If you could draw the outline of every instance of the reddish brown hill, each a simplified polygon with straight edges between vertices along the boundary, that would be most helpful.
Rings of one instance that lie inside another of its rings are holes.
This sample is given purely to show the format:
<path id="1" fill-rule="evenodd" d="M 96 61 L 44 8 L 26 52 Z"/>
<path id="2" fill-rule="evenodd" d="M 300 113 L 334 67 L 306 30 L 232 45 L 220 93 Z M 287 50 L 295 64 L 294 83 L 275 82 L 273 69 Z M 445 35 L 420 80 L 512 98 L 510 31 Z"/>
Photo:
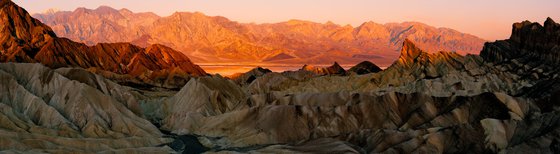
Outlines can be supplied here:
<path id="1" fill-rule="evenodd" d="M 1 22 L 0 38 L 1 48 L 0 61 L 5 62 L 38 62 L 50 67 L 56 68 L 60 67 L 75 66 L 113 72 L 119 74 L 127 74 L 134 77 L 143 76 L 153 79 L 158 72 L 177 72 L 187 75 L 201 76 L 206 74 L 200 67 L 194 64 L 183 54 L 165 46 L 154 44 L 146 48 L 142 48 L 128 43 L 102 43 L 92 46 L 88 46 L 81 43 L 77 43 L 65 38 L 58 38 L 50 28 L 39 21 L 33 18 L 22 8 L 8 0 L 2 0 L 0 11 L 0 18 Z M 102 8 L 97 10 L 104 12 Z M 170 73 L 162 73 L 168 75 Z"/>
<path id="2" fill-rule="evenodd" d="M 291 20 L 286 22 L 267 24 L 248 24 L 238 23 L 219 16 L 213 17 L 198 13 L 179 12 L 167 17 L 159 17 L 150 13 L 132 13 L 128 11 L 120 11 L 103 6 L 94 10 L 80 8 L 72 12 L 71 11 L 33 15 L 53 28 L 57 34 L 92 45 L 99 42 L 131 42 L 144 47 L 150 44 L 163 44 L 183 52 L 197 62 L 226 62 L 316 64 L 330 64 L 336 61 L 342 64 L 354 64 L 367 60 L 386 67 L 398 58 L 402 42 L 407 38 L 415 42 L 420 47 L 429 51 L 454 51 L 463 55 L 468 53 L 475 54 L 479 53 L 485 41 L 477 37 L 446 28 L 436 28 L 425 24 L 414 22 L 380 24 L 372 22 L 366 22 L 357 27 L 337 25 L 331 22 L 320 23 L 298 20 Z"/>

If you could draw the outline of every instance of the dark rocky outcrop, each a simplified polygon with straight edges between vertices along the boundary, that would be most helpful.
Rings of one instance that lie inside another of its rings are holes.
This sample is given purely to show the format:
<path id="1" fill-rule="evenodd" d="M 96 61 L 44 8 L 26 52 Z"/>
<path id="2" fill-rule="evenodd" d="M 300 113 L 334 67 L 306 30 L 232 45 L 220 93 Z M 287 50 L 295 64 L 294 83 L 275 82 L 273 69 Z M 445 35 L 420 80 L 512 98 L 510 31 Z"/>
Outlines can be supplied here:
<path id="1" fill-rule="evenodd" d="M 352 67 L 347 71 L 350 72 L 355 72 L 357 74 L 362 75 L 360 74 L 376 73 L 381 71 L 383 70 L 376 65 L 371 62 L 367 61 L 364 61 Z"/>
<path id="2" fill-rule="evenodd" d="M 560 63 L 560 24 L 557 23 L 550 18 L 547 18 L 543 25 L 535 22 L 525 21 L 513 24 L 512 33 L 511 37 L 507 40 L 503 40 L 490 43 L 486 43 L 480 54 L 481 57 L 488 61 L 498 63 L 520 58 L 531 59 L 536 59 L 547 62 L 547 63 L 556 64 Z"/>
<path id="3" fill-rule="evenodd" d="M 519 77 L 518 81 L 532 81 L 533 86 L 525 87 L 515 95 L 539 98 L 550 96 L 560 87 L 560 81 L 558 76 L 560 61 L 560 24 L 554 22 L 551 18 L 547 18 L 543 26 L 538 23 L 534 23 L 527 21 L 513 24 L 512 33 L 510 39 L 486 43 L 480 55 L 485 61 L 490 62 L 501 71 L 511 73 Z"/>
<path id="4" fill-rule="evenodd" d="M 245 73 L 239 73 L 231 75 L 230 78 L 240 85 L 246 85 L 252 83 L 255 79 L 273 71 L 261 67 L 257 67 Z"/>

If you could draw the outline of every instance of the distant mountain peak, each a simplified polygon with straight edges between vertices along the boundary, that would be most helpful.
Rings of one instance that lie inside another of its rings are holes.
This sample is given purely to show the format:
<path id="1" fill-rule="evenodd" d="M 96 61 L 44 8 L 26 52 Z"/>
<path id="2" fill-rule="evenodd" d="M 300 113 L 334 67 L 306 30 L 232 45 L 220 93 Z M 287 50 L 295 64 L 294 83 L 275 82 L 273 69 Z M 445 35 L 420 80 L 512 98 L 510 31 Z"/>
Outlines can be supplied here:
<path id="1" fill-rule="evenodd" d="M 123 8 L 119 10 L 118 11 L 122 14 L 132 14 L 135 13 L 129 10 L 130 9 Z"/>
<path id="2" fill-rule="evenodd" d="M 368 21 L 363 23 L 359 26 L 375 25 L 383 25 L 372 21 Z"/>
<path id="3" fill-rule="evenodd" d="M 390 35 L 390 33 L 388 29 L 383 25 L 370 21 L 362 23 L 360 26 L 359 25 L 356 29 L 356 33 L 357 37 L 361 37 L 379 39 L 388 38 Z"/>
<path id="4" fill-rule="evenodd" d="M 203 13 L 197 12 L 175 12 L 171 15 L 169 16 L 172 17 L 177 18 L 184 17 L 206 17 Z"/>
<path id="5" fill-rule="evenodd" d="M 329 25 L 338 25 L 333 22 L 329 20 L 330 21 L 328 21 L 324 24 Z"/>
<path id="6" fill-rule="evenodd" d="M 119 11 L 109 6 L 103 5 L 102 5 L 100 6 L 93 11 L 95 11 L 104 13 L 113 12 L 117 12 Z"/>
<path id="7" fill-rule="evenodd" d="M 42 12 L 44 14 L 54 14 L 60 11 L 60 9 L 56 8 L 50 8 Z"/>
<path id="8" fill-rule="evenodd" d="M 287 25 L 294 25 L 309 24 L 314 22 L 304 20 L 296 19 L 291 19 L 285 23 L 289 24 Z"/>
<path id="9" fill-rule="evenodd" d="M 558 25 L 559 24 L 555 22 L 552 18 L 548 17 L 547 18 L 545 22 L 544 21 L 544 26 L 545 28 L 552 27 L 557 27 Z"/>
<path id="10" fill-rule="evenodd" d="M 103 5 L 100 6 L 94 9 L 90 9 L 85 7 L 80 7 L 76 8 L 73 12 L 78 14 L 87 13 L 105 14 L 109 14 L 120 13 L 119 10 L 117 10 L 109 6 Z"/>
<path id="11" fill-rule="evenodd" d="M 72 12 L 78 14 L 85 13 L 91 11 L 91 10 L 84 7 L 79 7 L 77 8 Z"/>

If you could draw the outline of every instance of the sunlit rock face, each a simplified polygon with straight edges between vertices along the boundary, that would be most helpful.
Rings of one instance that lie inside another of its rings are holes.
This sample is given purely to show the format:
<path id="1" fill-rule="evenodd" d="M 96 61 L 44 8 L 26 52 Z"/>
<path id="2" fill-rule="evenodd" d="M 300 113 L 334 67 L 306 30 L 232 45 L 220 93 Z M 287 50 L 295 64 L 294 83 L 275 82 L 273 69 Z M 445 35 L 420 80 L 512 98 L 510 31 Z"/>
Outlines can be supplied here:
<path id="1" fill-rule="evenodd" d="M 117 10 L 103 6 L 93 10 L 82 8 L 73 11 L 39 14 L 32 15 L 52 28 L 58 35 L 91 45 L 98 43 L 123 42 L 131 42 L 142 47 L 146 47 L 150 44 L 162 44 L 181 51 L 190 57 L 196 62 L 206 62 L 210 63 L 225 62 L 267 63 L 318 64 L 331 64 L 336 61 L 342 64 L 356 64 L 365 60 L 371 61 L 380 66 L 387 66 L 397 59 L 402 42 L 407 38 L 416 42 L 418 46 L 430 52 L 447 51 L 453 51 L 462 55 L 469 53 L 478 54 L 485 40 L 447 28 L 436 28 L 422 23 L 412 22 L 380 24 L 372 22 L 366 22 L 356 27 L 338 25 L 331 22 L 320 23 L 298 20 L 269 24 L 247 24 L 235 22 L 220 16 L 212 17 L 200 13 L 178 12 L 166 17 L 160 17 L 152 13 L 133 13 L 125 9 Z"/>
<path id="2" fill-rule="evenodd" d="M 297 71 L 273 72 L 262 67 L 229 77 L 198 75 L 206 74 L 183 55 L 163 45 L 153 45 L 143 48 L 126 43 L 100 44 L 91 47 L 57 37 L 50 29 L 31 17 L 21 8 L 7 0 L 1 0 L 0 12 L 2 23 L 0 39 L 2 46 L 0 69 L 0 151 L 11 153 L 174 153 L 178 152 L 239 153 L 476 153 L 558 153 L 560 145 L 560 90 L 558 62 L 555 57 L 558 53 L 558 25 L 548 18 L 544 26 L 528 22 L 514 24 L 512 38 L 487 44 L 480 56 L 474 55 L 465 56 L 452 52 L 433 52 L 418 45 L 415 39 L 403 39 L 398 57 L 386 70 L 380 70 L 375 64 L 361 63 L 347 71 L 337 63 L 325 68 L 308 65 Z M 356 35 L 381 39 L 392 35 L 383 26 L 367 23 Z M 122 81 L 134 82 L 138 84 L 183 85 L 176 91 L 157 89 L 146 90 Z M 291 26 L 306 25 L 304 21 L 291 21 L 283 24 Z M 352 38 L 341 35 L 335 36 L 342 41 Z M 99 8 L 100 12 L 111 12 L 111 8 Z M 202 14 L 193 17 L 204 19 Z M 297 30 L 304 35 L 306 30 Z M 132 81 L 126 75 L 134 77 Z"/>
<path id="3" fill-rule="evenodd" d="M 305 65 L 299 70 L 304 71 L 308 71 L 314 73 L 318 75 L 342 75 L 346 74 L 346 70 L 340 66 L 336 61 L 334 64 L 328 67 L 323 68 L 317 67 L 310 65 Z"/>

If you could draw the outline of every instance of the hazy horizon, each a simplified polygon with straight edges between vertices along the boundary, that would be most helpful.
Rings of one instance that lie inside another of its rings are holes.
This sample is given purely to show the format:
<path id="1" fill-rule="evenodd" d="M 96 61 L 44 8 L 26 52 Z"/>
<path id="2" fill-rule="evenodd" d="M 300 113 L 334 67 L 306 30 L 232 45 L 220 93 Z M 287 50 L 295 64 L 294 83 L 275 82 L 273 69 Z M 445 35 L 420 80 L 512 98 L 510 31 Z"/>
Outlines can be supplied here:
<path id="1" fill-rule="evenodd" d="M 544 0 L 538 2 L 517 0 L 509 1 L 502 0 L 492 1 L 484 1 L 480 0 L 447 2 L 443 0 L 413 1 L 406 0 L 388 1 L 378 1 L 374 2 L 362 0 L 358 0 L 351 2 L 341 2 L 330 0 L 319 3 L 308 0 L 299 1 L 291 0 L 278 2 L 272 1 L 243 0 L 234 2 L 230 1 L 221 2 L 215 1 L 170 0 L 165 2 L 147 1 L 140 3 L 129 0 L 112 1 L 106 0 L 87 1 L 83 0 L 54 0 L 50 1 L 28 0 L 13 0 L 31 13 L 40 13 L 51 8 L 55 8 L 64 11 L 72 11 L 80 7 L 92 9 L 105 5 L 117 9 L 125 8 L 135 12 L 153 12 L 161 16 L 168 16 L 175 12 L 200 12 L 210 16 L 222 16 L 234 21 L 245 23 L 273 23 L 286 21 L 294 19 L 323 23 L 329 21 L 341 25 L 349 24 L 353 26 L 358 26 L 364 22 L 371 21 L 378 23 L 396 23 L 412 21 L 425 23 L 432 26 L 449 28 L 480 37 L 489 41 L 509 38 L 512 23 L 526 20 L 542 23 L 548 16 L 557 21 L 560 17 L 560 1 Z"/>

